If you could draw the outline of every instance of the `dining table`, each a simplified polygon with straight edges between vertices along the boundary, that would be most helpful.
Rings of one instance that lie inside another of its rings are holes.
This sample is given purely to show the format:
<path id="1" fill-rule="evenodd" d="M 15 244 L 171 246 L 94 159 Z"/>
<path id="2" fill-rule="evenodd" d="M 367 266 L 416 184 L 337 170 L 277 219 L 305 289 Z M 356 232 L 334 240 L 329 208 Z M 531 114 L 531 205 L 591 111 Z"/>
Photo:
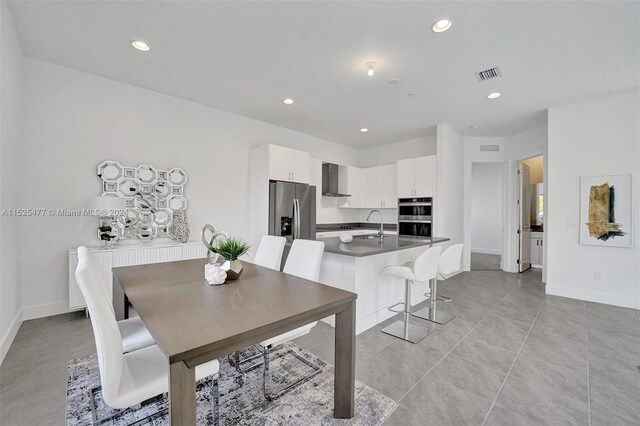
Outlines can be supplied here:
<path id="1" fill-rule="evenodd" d="M 335 314 L 334 418 L 344 419 L 353 418 L 355 399 L 355 313 L 357 294 L 243 261 L 243 271 L 238 281 L 229 281 L 221 285 L 208 285 L 204 278 L 205 259 L 188 260 L 112 268 L 114 293 L 125 296 L 113 299 L 114 310 L 127 317 L 129 302 L 144 323 L 167 359 L 169 366 L 169 412 L 171 425 L 196 425 L 195 366 L 225 356 L 291 330 Z"/>

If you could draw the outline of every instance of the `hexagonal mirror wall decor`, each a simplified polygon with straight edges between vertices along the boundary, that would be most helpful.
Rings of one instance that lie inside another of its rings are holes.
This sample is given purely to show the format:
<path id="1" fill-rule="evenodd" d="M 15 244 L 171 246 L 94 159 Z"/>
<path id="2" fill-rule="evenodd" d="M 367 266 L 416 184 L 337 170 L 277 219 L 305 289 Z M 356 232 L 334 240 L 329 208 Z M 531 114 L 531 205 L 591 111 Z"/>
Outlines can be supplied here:
<path id="1" fill-rule="evenodd" d="M 172 168 L 165 170 L 159 170 L 151 165 L 143 164 L 134 167 L 121 165 L 118 161 L 107 160 L 100 163 L 97 169 L 97 174 L 101 181 L 102 195 L 117 196 L 126 199 L 126 213 L 117 219 L 118 232 L 117 239 L 137 239 L 144 242 L 168 236 L 167 227 L 174 222 L 177 212 L 184 212 L 187 208 L 187 201 L 184 195 L 184 187 L 188 180 L 186 172 L 180 168 Z"/>

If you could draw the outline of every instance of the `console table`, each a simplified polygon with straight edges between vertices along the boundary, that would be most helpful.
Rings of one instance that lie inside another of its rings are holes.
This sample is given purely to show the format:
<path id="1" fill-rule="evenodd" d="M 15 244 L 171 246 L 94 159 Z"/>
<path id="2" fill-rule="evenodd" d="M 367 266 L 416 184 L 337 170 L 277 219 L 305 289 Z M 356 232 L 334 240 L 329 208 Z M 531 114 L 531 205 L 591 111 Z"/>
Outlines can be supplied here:
<path id="1" fill-rule="evenodd" d="M 102 280 L 106 286 L 107 294 L 113 295 L 113 279 L 112 268 L 183 260 L 196 259 L 206 257 L 206 249 L 201 241 L 192 241 L 182 244 L 171 241 L 166 243 L 154 243 L 118 246 L 108 249 L 104 249 L 100 247 L 88 247 L 90 256 L 96 267 Z M 84 297 L 75 279 L 75 271 L 78 263 L 77 248 L 69 249 L 69 310 L 78 310 L 86 307 Z"/>

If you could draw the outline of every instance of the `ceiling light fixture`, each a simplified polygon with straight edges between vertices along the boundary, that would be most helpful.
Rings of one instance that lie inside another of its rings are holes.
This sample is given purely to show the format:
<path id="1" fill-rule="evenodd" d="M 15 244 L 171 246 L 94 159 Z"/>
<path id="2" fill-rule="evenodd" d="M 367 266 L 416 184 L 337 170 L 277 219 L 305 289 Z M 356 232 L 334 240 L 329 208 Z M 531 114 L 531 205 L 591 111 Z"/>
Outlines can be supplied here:
<path id="1" fill-rule="evenodd" d="M 376 63 L 374 62 L 368 62 L 367 64 L 366 62 L 367 72 L 368 76 L 374 76 L 375 70 L 374 70 Z"/>
<path id="2" fill-rule="evenodd" d="M 361 128 L 360 131 L 361 133 L 365 133 L 369 131 L 369 129 L 367 128 Z"/>
<path id="3" fill-rule="evenodd" d="M 294 103 L 294 100 L 290 98 L 284 98 L 282 102 L 287 105 L 290 105 Z"/>
<path id="4" fill-rule="evenodd" d="M 439 20 L 433 24 L 432 29 L 433 32 L 437 33 L 441 33 L 446 31 L 451 28 L 452 23 L 450 20 L 446 19 L 441 19 L 443 20 Z"/>
<path id="5" fill-rule="evenodd" d="M 501 96 L 501 93 L 499 92 L 493 92 L 487 95 L 488 100 L 489 99 L 495 99 Z"/>
<path id="6" fill-rule="evenodd" d="M 417 97 L 419 94 L 419 92 L 410 92 L 406 95 L 409 97 Z"/>
<path id="7" fill-rule="evenodd" d="M 476 129 L 480 126 L 476 124 L 472 125 L 468 128 L 472 129 Z"/>
<path id="8" fill-rule="evenodd" d="M 149 45 L 145 42 L 139 40 L 135 40 L 131 42 L 132 47 L 139 51 L 146 52 L 150 50 L 150 49 Z"/>

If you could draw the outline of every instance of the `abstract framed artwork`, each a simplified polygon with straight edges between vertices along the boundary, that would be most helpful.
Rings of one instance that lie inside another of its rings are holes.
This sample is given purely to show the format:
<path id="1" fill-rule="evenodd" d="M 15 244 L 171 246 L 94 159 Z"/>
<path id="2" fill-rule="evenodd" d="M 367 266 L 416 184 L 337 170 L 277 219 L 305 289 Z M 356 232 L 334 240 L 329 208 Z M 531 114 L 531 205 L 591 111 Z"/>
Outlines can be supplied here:
<path id="1" fill-rule="evenodd" d="M 615 247 L 632 247 L 632 174 L 626 174 L 622 175 L 613 175 L 581 177 L 581 207 L 580 240 L 581 244 Z"/>

